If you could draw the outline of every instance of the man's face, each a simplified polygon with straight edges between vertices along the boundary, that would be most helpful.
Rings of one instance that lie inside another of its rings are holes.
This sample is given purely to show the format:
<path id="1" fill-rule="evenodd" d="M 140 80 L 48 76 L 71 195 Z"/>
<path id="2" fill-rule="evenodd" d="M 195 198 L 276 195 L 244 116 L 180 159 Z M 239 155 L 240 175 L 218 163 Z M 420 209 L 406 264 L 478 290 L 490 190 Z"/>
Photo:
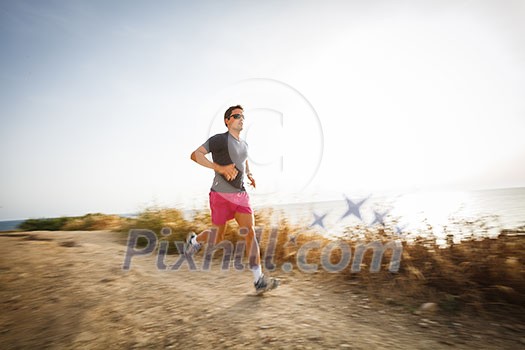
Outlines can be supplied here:
<path id="1" fill-rule="evenodd" d="M 230 114 L 230 118 L 226 120 L 226 122 L 229 128 L 240 131 L 243 129 L 244 117 L 245 116 L 242 116 L 238 119 L 236 119 L 232 116 L 237 114 L 239 115 L 243 115 L 243 110 L 241 109 L 234 109 Z"/>

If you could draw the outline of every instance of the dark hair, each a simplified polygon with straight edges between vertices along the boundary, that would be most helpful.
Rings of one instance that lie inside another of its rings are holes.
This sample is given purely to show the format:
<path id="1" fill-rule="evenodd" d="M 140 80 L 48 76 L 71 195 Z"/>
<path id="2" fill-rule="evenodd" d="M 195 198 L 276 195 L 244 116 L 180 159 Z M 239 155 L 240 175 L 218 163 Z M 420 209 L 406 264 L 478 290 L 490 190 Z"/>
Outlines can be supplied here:
<path id="1" fill-rule="evenodd" d="M 224 119 L 228 119 L 231 115 L 232 111 L 235 109 L 240 109 L 244 111 L 243 107 L 240 105 L 235 105 L 230 107 L 226 110 L 224 115 Z M 227 127 L 226 121 L 225 124 Z"/>

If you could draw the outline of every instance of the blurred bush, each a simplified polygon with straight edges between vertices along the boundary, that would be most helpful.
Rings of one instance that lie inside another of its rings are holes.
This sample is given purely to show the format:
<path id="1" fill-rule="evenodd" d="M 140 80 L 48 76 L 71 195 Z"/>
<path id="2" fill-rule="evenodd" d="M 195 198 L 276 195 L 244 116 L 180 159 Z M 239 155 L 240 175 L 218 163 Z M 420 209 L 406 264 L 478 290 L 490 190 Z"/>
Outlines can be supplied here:
<path id="1" fill-rule="evenodd" d="M 53 218 L 31 219 L 26 220 L 19 225 L 18 229 L 25 231 L 36 231 L 43 230 L 56 231 L 60 230 L 71 231 L 108 230 L 113 230 L 118 231 L 130 220 L 116 215 L 108 215 L 97 213 L 77 217 L 65 217 Z"/>
<path id="2" fill-rule="evenodd" d="M 53 231 L 62 230 L 62 228 L 68 221 L 73 219 L 68 217 L 61 217 L 57 218 L 52 218 L 30 219 L 26 220 L 20 224 L 19 224 L 17 228 L 24 231 L 35 231 L 46 230 Z"/>

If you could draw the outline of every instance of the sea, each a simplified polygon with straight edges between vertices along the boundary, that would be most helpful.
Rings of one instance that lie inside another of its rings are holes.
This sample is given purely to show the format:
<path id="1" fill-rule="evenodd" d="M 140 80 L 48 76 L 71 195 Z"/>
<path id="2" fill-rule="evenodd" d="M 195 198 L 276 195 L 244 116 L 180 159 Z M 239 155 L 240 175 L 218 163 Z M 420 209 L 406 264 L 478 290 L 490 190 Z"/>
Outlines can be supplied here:
<path id="1" fill-rule="evenodd" d="M 0 231 L 7 231 L 14 230 L 25 220 L 8 220 L 4 221 L 0 221 Z"/>
<path id="2" fill-rule="evenodd" d="M 372 230 L 379 228 L 387 228 L 392 232 L 405 238 L 419 236 L 434 235 L 439 243 L 443 243 L 448 236 L 452 236 L 454 241 L 483 237 L 497 237 L 502 230 L 525 231 L 525 187 L 471 191 L 420 191 L 411 193 L 382 195 L 367 194 L 354 195 L 342 192 L 340 199 L 310 202 L 301 202 L 273 205 L 275 225 L 284 218 L 292 224 L 302 226 L 307 230 L 314 230 L 329 236 L 343 236 L 354 231 L 357 227 Z"/>

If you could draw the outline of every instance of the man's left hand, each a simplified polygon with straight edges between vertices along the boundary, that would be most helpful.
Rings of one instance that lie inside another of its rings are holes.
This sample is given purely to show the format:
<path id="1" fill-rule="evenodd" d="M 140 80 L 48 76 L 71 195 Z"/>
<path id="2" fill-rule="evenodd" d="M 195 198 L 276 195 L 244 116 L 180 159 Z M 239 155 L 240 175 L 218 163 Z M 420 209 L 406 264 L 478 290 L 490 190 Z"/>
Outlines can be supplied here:
<path id="1" fill-rule="evenodd" d="M 250 181 L 249 184 L 251 186 L 255 189 L 256 187 L 256 183 L 254 179 L 251 175 L 249 175 L 247 176 Z"/>

